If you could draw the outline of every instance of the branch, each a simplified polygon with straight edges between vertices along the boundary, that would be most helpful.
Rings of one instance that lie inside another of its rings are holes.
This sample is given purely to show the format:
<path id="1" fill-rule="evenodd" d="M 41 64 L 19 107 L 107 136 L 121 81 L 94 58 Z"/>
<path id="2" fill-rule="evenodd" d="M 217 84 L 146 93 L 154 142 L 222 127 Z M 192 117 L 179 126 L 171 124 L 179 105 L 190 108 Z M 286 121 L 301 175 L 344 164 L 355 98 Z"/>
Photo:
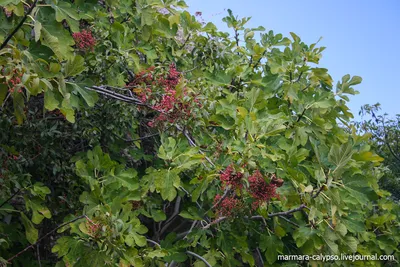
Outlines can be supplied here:
<path id="1" fill-rule="evenodd" d="M 32 248 L 45 238 L 53 233 L 58 230 L 58 229 L 63 227 L 80 219 L 85 218 L 89 220 L 90 220 L 86 215 L 82 215 L 80 216 L 75 218 L 58 226 L 49 232 L 39 239 L 33 244 L 30 245 L 19 252 L 7 260 L 10 264 L 11 262 L 11 261 L 18 257 L 26 251 L 31 248 Z"/>
<path id="2" fill-rule="evenodd" d="M 279 216 L 278 217 L 284 220 L 290 224 L 291 224 L 296 227 L 298 228 L 301 227 L 297 224 L 293 222 L 285 217 L 281 215 Z"/>
<path id="3" fill-rule="evenodd" d="M 130 97 L 115 92 L 111 90 L 106 89 L 102 86 L 94 86 L 90 87 L 84 87 L 89 90 L 98 92 L 99 93 L 124 102 L 130 103 L 141 106 L 144 106 L 148 108 L 157 112 L 165 114 L 165 112 L 160 111 L 149 105 L 140 101 L 138 98 L 132 96 Z M 126 89 L 118 88 L 120 90 L 124 90 Z"/>
<path id="4" fill-rule="evenodd" d="M 325 185 L 324 183 L 312 197 L 313 198 L 315 198 L 322 192 Z"/>
<path id="5" fill-rule="evenodd" d="M 179 196 L 178 196 L 175 203 L 174 210 L 173 214 L 171 216 L 165 223 L 163 227 L 161 228 L 159 236 L 160 236 L 165 232 L 172 222 L 175 217 L 179 214 L 180 205 L 181 201 L 181 197 Z"/>
<path id="6" fill-rule="evenodd" d="M 298 117 L 296 121 L 297 122 L 299 122 L 304 115 L 307 109 L 308 108 L 304 108 L 302 112 Z"/>
<path id="7" fill-rule="evenodd" d="M 194 140 L 191 138 L 187 131 L 188 130 L 182 129 L 179 125 L 175 125 L 178 131 L 181 131 L 187 139 L 189 143 L 190 146 L 194 147 L 198 147 Z M 210 163 L 211 166 L 215 168 L 216 167 L 214 163 L 210 160 L 200 148 L 199 151 L 202 155 L 204 155 L 206 160 Z"/>
<path id="8" fill-rule="evenodd" d="M 205 213 L 207 213 L 215 208 L 227 197 L 228 193 L 230 193 L 230 188 L 231 187 L 227 186 L 222 197 Z"/>
<path id="9" fill-rule="evenodd" d="M 262 256 L 260 252 L 259 248 L 256 248 L 253 253 L 253 258 L 255 258 L 256 264 L 257 267 L 262 267 L 264 266 L 264 262 L 262 258 Z"/>
<path id="10" fill-rule="evenodd" d="M 217 219 L 208 224 L 201 229 L 207 229 L 211 227 L 211 226 L 219 223 L 226 219 L 227 217 L 224 216 L 224 217 L 217 218 Z"/>
<path id="11" fill-rule="evenodd" d="M 207 265 L 205 266 L 212 267 L 210 263 L 207 262 L 204 258 L 199 255 L 195 253 L 190 251 L 186 251 L 186 253 L 199 259 L 205 263 Z"/>
<path id="12" fill-rule="evenodd" d="M 255 64 L 253 68 L 257 68 L 258 66 L 261 62 L 261 61 L 267 52 L 267 50 L 265 50 L 260 58 Z"/>
<path id="13" fill-rule="evenodd" d="M 281 218 L 284 218 L 283 216 L 287 216 L 295 212 L 300 211 L 308 207 L 304 204 L 301 204 L 300 206 L 291 210 L 286 211 L 282 212 L 272 213 L 268 214 L 268 216 L 269 218 L 277 216 Z M 211 226 L 219 223 L 223 221 L 229 217 L 221 217 L 217 219 L 203 227 L 202 229 L 207 229 L 211 227 Z M 248 218 L 251 219 L 255 219 L 262 220 L 266 219 L 263 216 L 259 215 L 255 216 L 252 216 Z M 300 226 L 296 224 L 285 218 L 285 219 L 288 222 L 298 227 Z"/>
<path id="14" fill-rule="evenodd" d="M 303 74 L 303 72 L 301 72 L 298 78 L 295 82 L 295 83 L 299 82 Z"/>
<path id="15" fill-rule="evenodd" d="M 291 214 L 295 212 L 303 210 L 305 208 L 307 208 L 305 204 L 301 204 L 299 207 L 286 211 L 282 212 L 272 213 L 268 214 L 268 217 L 282 216 L 286 216 Z M 264 217 L 258 215 L 256 216 L 249 217 L 252 219 L 264 219 Z"/>
<path id="16" fill-rule="evenodd" d="M 17 189 L 19 190 L 16 192 L 6 200 L 0 205 L 0 208 L 4 206 L 6 203 L 12 199 L 21 192 L 21 189 Z"/>
<path id="17" fill-rule="evenodd" d="M 179 50 L 182 50 L 185 46 L 189 40 L 191 36 L 191 32 L 190 35 L 189 33 L 186 39 L 183 44 L 179 47 Z"/>
<path id="18" fill-rule="evenodd" d="M 30 14 L 36 5 L 38 1 L 39 0 L 35 0 L 34 2 L 29 9 L 23 18 L 20 22 L 7 38 L 4 41 L 0 47 L 0 50 L 4 48 L 8 43 L 11 39 L 16 33 L 23 25 L 27 18 Z"/>
<path id="19" fill-rule="evenodd" d="M 161 248 L 160 244 L 150 239 L 146 239 L 147 242 L 159 247 L 160 248 Z"/>

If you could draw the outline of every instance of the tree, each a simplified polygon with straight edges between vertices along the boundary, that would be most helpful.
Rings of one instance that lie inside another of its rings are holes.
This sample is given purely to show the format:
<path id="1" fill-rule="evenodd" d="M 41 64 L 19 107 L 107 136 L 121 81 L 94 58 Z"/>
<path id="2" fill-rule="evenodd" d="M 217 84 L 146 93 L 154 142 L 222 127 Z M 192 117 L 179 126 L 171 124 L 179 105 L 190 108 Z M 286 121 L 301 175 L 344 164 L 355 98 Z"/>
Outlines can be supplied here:
<path id="1" fill-rule="evenodd" d="M 306 44 L 294 33 L 288 38 L 262 28 L 246 28 L 248 18 L 238 19 L 230 10 L 224 20 L 233 31 L 233 36 L 219 31 L 212 23 L 204 24 L 186 11 L 184 1 L 169 0 L 105 1 L 2 1 L 2 26 L 0 103 L 2 107 L 1 153 L 2 157 L 0 217 L 0 251 L 4 262 L 11 262 L 17 266 L 45 265 L 54 266 L 178 266 L 256 266 L 282 265 L 290 262 L 278 261 L 278 254 L 391 254 L 398 257 L 399 225 L 397 220 L 398 208 L 389 198 L 389 193 L 379 188 L 378 179 L 384 174 L 379 165 L 383 159 L 371 152 L 367 134 L 359 135 L 349 122 L 352 116 L 346 104 L 349 94 L 356 94 L 354 86 L 361 82 L 361 77 L 345 75 L 335 88 L 326 68 L 317 67 L 324 48 Z M 366 265 L 396 265 L 393 261 L 361 262 Z M 331 261 L 331 265 L 352 266 L 353 262 Z M 326 264 L 319 260 L 309 260 L 311 265 Z M 255 32 L 260 32 L 260 42 L 255 37 Z"/>
<path id="2" fill-rule="evenodd" d="M 382 188 L 390 192 L 395 200 L 400 200 L 400 184 L 399 180 L 400 174 L 400 149 L 399 145 L 400 139 L 400 114 L 396 115 L 394 119 L 388 118 L 387 114 L 379 115 L 380 104 L 378 103 L 374 105 L 365 105 L 361 108 L 360 115 L 362 116 L 363 120 L 357 124 L 359 130 L 365 133 L 370 133 L 372 136 L 372 140 L 371 145 L 374 151 L 375 151 L 385 159 L 383 163 L 387 168 L 384 177 L 379 181 Z"/>

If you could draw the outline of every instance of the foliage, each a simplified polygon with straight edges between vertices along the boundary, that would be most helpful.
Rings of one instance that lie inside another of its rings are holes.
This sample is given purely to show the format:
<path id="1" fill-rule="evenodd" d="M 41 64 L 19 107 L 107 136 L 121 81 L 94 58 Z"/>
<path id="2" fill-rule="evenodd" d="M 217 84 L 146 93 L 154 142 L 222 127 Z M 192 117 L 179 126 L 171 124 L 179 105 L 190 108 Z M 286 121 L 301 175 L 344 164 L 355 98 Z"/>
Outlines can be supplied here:
<path id="1" fill-rule="evenodd" d="M 212 23 L 205 24 L 186 11 L 184 1 L 171 0 L 65 1 L 33 1 L 1 0 L 0 64 L 1 148 L 0 256 L 16 266 L 160 266 L 254 266 L 291 265 L 276 258 L 281 254 L 393 254 L 398 258 L 399 230 L 398 207 L 391 202 L 389 193 L 379 188 L 378 181 L 384 173 L 379 165 L 382 159 L 370 150 L 368 134 L 359 134 L 349 122 L 353 117 L 346 104 L 349 95 L 357 93 L 353 87 L 361 82 L 361 77 L 345 75 L 335 88 L 326 68 L 317 67 L 324 48 L 306 44 L 294 33 L 288 38 L 262 28 L 246 28 L 249 18 L 237 19 L 230 10 L 224 19 L 234 35 L 218 31 Z M 340 261 L 325 263 L 310 260 L 309 265 L 354 266 L 352 262 Z M 360 265 L 383 266 L 396 262 L 356 262 Z M 255 38 L 255 32 L 260 32 L 260 38 Z"/>
<path id="2" fill-rule="evenodd" d="M 396 115 L 395 118 L 388 118 L 387 114 L 379 114 L 380 107 L 379 103 L 374 105 L 367 105 L 363 106 L 360 112 L 362 116 L 363 120 L 357 123 L 358 129 L 362 132 L 367 132 L 372 134 L 372 138 L 371 147 L 381 156 L 385 159 L 383 163 L 387 168 L 383 178 L 379 181 L 382 188 L 390 192 L 395 200 L 400 200 L 400 149 L 399 145 L 400 139 L 400 115 Z"/>

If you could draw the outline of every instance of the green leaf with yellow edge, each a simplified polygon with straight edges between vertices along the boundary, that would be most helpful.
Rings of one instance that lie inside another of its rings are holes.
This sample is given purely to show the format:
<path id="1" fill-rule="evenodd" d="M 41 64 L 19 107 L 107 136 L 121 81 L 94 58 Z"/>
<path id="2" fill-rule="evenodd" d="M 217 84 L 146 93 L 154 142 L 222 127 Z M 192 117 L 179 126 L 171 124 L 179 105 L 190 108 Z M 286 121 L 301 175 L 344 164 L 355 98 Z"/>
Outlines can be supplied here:
<path id="1" fill-rule="evenodd" d="M 385 159 L 369 151 L 362 151 L 364 152 L 356 153 L 351 157 L 355 160 L 360 161 L 380 162 L 381 162 Z"/>

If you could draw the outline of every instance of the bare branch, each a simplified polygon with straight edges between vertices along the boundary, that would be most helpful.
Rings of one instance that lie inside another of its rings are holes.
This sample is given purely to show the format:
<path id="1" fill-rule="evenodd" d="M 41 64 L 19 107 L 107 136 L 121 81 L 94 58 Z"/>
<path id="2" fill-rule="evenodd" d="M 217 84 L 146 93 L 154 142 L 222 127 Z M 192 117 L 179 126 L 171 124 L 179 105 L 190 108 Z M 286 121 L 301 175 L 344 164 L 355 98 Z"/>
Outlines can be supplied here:
<path id="1" fill-rule="evenodd" d="M 215 208 L 225 199 L 230 192 L 230 188 L 231 187 L 227 186 L 222 197 L 209 209 L 206 213 Z"/>
<path id="2" fill-rule="evenodd" d="M 278 217 L 284 220 L 290 224 L 291 224 L 296 227 L 298 228 L 301 227 L 297 224 L 293 222 L 285 217 L 281 215 L 279 216 Z"/>
<path id="3" fill-rule="evenodd" d="M 227 217 L 220 217 L 210 223 L 204 226 L 202 229 L 207 229 L 211 227 L 211 226 L 219 223 L 225 220 Z"/>
<path id="4" fill-rule="evenodd" d="M 303 210 L 305 208 L 307 208 L 305 204 L 301 204 L 299 207 L 286 211 L 282 212 L 272 213 L 268 214 L 268 217 L 282 216 L 286 216 L 291 214 L 295 212 Z M 256 216 L 249 217 L 252 219 L 260 219 L 265 218 L 259 215 L 258 215 Z"/>
<path id="5" fill-rule="evenodd" d="M 159 236 L 161 236 L 168 228 L 175 218 L 179 213 L 180 208 L 181 198 L 182 197 L 178 196 L 175 203 L 174 210 L 174 211 L 170 218 L 166 221 L 163 227 L 161 228 Z"/>
<path id="6" fill-rule="evenodd" d="M 80 216 L 75 218 L 58 226 L 46 234 L 35 242 L 35 243 L 28 246 L 13 256 L 7 260 L 10 264 L 11 262 L 11 261 L 18 257 L 25 252 L 39 243 L 44 239 L 59 229 L 63 227 L 80 219 L 85 218 L 89 220 L 90 222 L 90 220 L 86 215 L 82 215 Z"/>
<path id="7" fill-rule="evenodd" d="M 199 255 L 195 253 L 190 251 L 186 251 L 186 253 L 199 259 L 205 263 L 208 267 L 212 267 L 210 263 L 207 262 L 204 258 Z"/>
<path id="8" fill-rule="evenodd" d="M 161 248 L 160 244 L 150 239 L 146 239 L 147 242 L 159 247 L 160 248 Z"/>
<path id="9" fill-rule="evenodd" d="M 35 0 L 32 5 L 31 5 L 29 9 L 20 22 L 16 27 L 8 36 L 4 41 L 0 47 L 0 50 L 4 48 L 8 43 L 11 39 L 23 25 L 27 18 L 35 7 L 38 1 L 39 0 Z"/>
<path id="10" fill-rule="evenodd" d="M 19 190 L 16 192 L 6 200 L 0 205 L 0 209 L 2 207 L 17 195 L 21 192 L 21 189 L 17 189 Z"/>

